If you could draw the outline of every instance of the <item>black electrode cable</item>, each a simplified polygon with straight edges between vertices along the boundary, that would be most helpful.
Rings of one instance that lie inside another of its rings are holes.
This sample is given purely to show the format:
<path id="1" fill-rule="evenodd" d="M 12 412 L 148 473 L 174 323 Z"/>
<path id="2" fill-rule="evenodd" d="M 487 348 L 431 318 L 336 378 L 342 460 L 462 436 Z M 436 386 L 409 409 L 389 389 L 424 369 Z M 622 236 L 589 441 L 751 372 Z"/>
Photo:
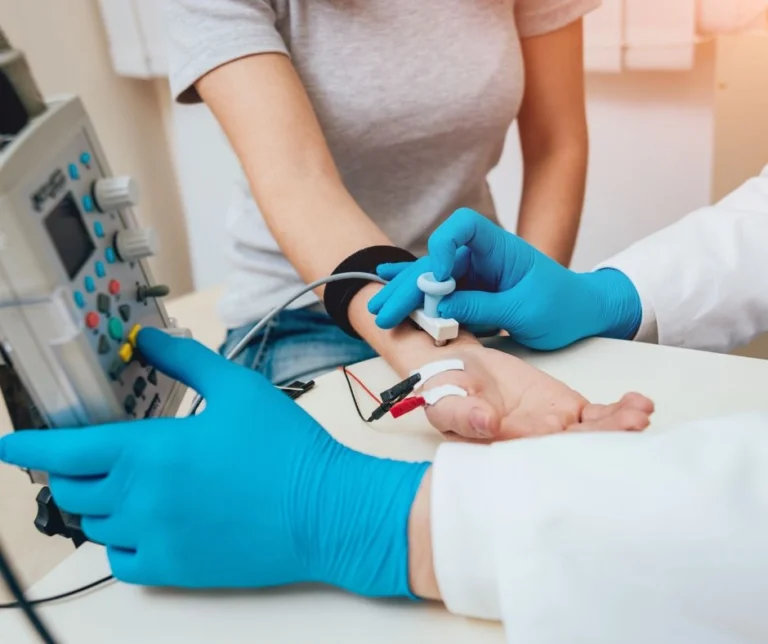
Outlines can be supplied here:
<path id="1" fill-rule="evenodd" d="M 347 370 L 345 366 L 342 366 L 342 371 L 346 380 L 347 385 L 353 402 L 358 415 L 363 422 L 368 423 L 371 421 L 365 417 L 362 412 L 353 389 L 351 381 Z"/>
<path id="2" fill-rule="evenodd" d="M 0 573 L 14 598 L 15 598 L 19 608 L 24 612 L 32 626 L 42 641 L 46 644 L 56 644 L 55 640 L 40 619 L 34 607 L 26 598 L 17 577 L 16 576 L 4 554 L 0 545 Z"/>
<path id="3" fill-rule="evenodd" d="M 114 580 L 114 576 L 110 575 L 72 590 L 55 595 L 38 599 L 27 600 L 27 603 L 32 606 L 38 606 L 73 597 L 103 585 L 110 581 Z M 18 609 L 23 606 L 17 601 L 0 605 L 0 610 L 13 609 Z"/>

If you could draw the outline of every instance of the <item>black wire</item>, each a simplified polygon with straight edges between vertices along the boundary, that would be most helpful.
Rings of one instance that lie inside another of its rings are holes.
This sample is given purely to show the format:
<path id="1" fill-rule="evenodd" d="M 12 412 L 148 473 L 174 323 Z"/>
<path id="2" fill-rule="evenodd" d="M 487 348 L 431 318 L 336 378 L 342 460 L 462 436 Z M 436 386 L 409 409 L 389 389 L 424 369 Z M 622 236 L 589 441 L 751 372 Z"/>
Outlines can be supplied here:
<path id="1" fill-rule="evenodd" d="M 356 397 L 354 391 L 349 375 L 345 366 L 342 366 L 342 370 L 346 380 L 349 390 L 351 396 L 356 410 L 358 415 L 364 422 L 368 423 L 371 421 L 365 417 L 362 413 L 360 408 Z"/>
<path id="2" fill-rule="evenodd" d="M 54 639 L 40 619 L 31 603 L 27 600 L 14 572 L 0 547 L 0 574 L 4 579 L 9 589 L 14 597 L 17 601 L 18 607 L 22 609 L 33 627 L 42 641 L 46 644 L 56 644 Z"/>
<path id="3" fill-rule="evenodd" d="M 35 606 L 45 604 L 75 596 L 102 585 L 114 579 L 113 575 L 110 575 L 81 587 L 56 595 L 34 600 L 27 600 L 28 605 Z M 14 609 L 21 608 L 20 602 L 11 602 L 13 603 L 0 604 L 0 610 L 7 609 Z"/>

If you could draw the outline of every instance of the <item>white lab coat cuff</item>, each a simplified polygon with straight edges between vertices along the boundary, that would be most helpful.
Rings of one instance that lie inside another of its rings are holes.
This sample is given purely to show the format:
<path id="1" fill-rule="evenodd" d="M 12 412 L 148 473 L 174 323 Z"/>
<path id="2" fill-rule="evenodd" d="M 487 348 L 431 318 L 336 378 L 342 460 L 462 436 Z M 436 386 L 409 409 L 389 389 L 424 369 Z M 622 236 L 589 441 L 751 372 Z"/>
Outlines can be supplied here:
<path id="1" fill-rule="evenodd" d="M 628 254 L 624 252 L 597 266 L 594 270 L 609 269 L 618 270 L 626 275 L 634 285 L 641 300 L 642 312 L 641 324 L 632 340 L 654 344 L 658 343 L 658 328 L 655 310 L 651 295 L 657 288 L 650 284 L 644 284 L 643 277 L 647 273 L 648 257 L 638 266 L 638 256 Z"/>
<path id="2" fill-rule="evenodd" d="M 491 448 L 486 446 L 450 444 L 443 444 L 439 449 L 433 466 L 431 498 L 431 522 L 434 568 L 442 598 L 448 610 L 455 614 L 484 619 L 500 620 L 500 608 L 497 563 L 495 559 L 495 541 L 494 518 L 498 508 L 493 507 L 496 495 L 493 489 L 493 478 L 491 468 Z"/>

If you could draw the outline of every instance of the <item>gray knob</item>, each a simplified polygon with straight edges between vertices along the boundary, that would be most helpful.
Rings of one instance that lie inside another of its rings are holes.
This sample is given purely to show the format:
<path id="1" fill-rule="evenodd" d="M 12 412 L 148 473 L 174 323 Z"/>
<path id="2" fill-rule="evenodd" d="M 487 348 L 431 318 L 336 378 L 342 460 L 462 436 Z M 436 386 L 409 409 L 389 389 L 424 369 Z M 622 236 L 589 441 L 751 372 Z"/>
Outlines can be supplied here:
<path id="1" fill-rule="evenodd" d="M 159 241 L 153 229 L 127 229 L 117 233 L 114 244 L 116 253 L 121 260 L 127 262 L 142 259 L 156 254 L 159 248 Z"/>
<path id="2" fill-rule="evenodd" d="M 116 177 L 100 179 L 95 182 L 93 193 L 96 205 L 101 212 L 110 212 L 134 206 L 138 203 L 140 194 L 138 182 L 133 178 L 129 176 Z"/>

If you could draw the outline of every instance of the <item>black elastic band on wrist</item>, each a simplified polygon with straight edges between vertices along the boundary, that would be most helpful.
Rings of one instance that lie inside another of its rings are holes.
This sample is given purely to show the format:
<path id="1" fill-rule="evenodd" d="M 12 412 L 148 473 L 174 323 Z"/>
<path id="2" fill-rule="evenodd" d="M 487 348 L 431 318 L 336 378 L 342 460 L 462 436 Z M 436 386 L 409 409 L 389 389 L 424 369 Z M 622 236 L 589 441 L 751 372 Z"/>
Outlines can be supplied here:
<path id="1" fill-rule="evenodd" d="M 345 333 L 353 338 L 360 339 L 349 321 L 348 312 L 349 305 L 356 294 L 371 282 L 361 279 L 350 279 L 330 283 L 325 287 L 324 296 L 324 305 L 328 314 Z M 385 263 L 411 262 L 417 259 L 414 255 L 406 250 L 392 246 L 374 246 L 359 250 L 341 262 L 333 272 L 333 275 L 349 272 L 364 272 L 376 274 L 378 266 Z"/>

